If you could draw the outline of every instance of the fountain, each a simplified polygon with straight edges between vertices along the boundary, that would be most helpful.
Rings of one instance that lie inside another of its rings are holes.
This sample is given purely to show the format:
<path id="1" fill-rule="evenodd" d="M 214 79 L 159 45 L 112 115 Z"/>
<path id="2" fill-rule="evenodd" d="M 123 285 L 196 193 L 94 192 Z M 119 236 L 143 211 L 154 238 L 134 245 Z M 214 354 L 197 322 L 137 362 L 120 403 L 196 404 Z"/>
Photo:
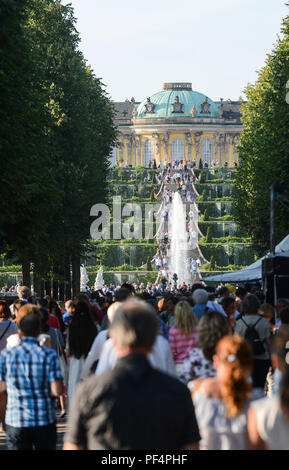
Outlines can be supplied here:
<path id="1" fill-rule="evenodd" d="M 187 283 L 187 284 L 191 282 L 191 275 L 187 267 L 187 261 L 190 256 L 189 254 L 188 233 L 186 227 L 186 217 L 185 208 L 180 195 L 178 192 L 174 193 L 169 222 L 170 255 L 169 260 L 169 270 L 171 278 L 171 282 L 175 283 L 174 275 L 177 275 L 177 284 Z"/>

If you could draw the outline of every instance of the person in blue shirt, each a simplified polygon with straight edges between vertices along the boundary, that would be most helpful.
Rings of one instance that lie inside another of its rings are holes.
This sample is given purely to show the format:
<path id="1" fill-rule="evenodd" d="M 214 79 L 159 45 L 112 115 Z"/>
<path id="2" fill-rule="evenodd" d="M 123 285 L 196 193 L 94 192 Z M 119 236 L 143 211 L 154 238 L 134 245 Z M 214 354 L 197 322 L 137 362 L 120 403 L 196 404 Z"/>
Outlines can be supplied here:
<path id="1" fill-rule="evenodd" d="M 7 406 L 4 426 L 6 430 L 7 446 L 9 450 L 56 450 L 56 417 L 52 402 L 51 395 L 58 397 L 62 394 L 63 390 L 62 374 L 57 353 L 53 349 L 40 346 L 37 337 L 40 333 L 41 323 L 41 313 L 37 307 L 28 304 L 20 309 L 18 316 L 19 334 L 21 338 L 20 344 L 10 349 L 3 350 L 0 354 L 0 391 L 2 408 L 0 415 L 3 421 L 5 398 L 7 392 Z"/>
<path id="2" fill-rule="evenodd" d="M 72 304 L 72 300 L 69 300 L 65 302 L 65 310 L 63 315 L 62 318 L 65 325 L 68 326 L 72 318 L 70 314 L 70 307 Z"/>
<path id="3" fill-rule="evenodd" d="M 208 296 L 208 292 L 204 289 L 196 289 L 193 293 L 193 300 L 195 304 L 193 308 L 194 313 L 198 320 L 199 321 L 205 312 L 209 310 L 207 306 Z"/>

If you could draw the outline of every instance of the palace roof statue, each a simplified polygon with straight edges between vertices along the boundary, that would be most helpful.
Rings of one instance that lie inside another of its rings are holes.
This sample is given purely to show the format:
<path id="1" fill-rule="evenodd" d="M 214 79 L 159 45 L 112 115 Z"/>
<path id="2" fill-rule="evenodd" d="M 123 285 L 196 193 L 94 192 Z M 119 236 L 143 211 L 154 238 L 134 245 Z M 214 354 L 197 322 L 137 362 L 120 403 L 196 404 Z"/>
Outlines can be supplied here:
<path id="1" fill-rule="evenodd" d="M 141 102 L 132 98 L 123 102 L 114 102 L 115 112 L 115 119 L 118 125 L 122 126 L 131 125 L 133 120 L 143 119 L 153 120 L 151 119 L 167 118 L 179 120 L 182 118 L 192 118 L 195 120 L 203 122 L 208 119 L 221 119 L 228 122 L 233 121 L 236 125 L 241 125 L 240 101 L 224 100 L 222 98 L 218 101 L 214 101 L 205 94 L 192 90 L 192 84 L 188 82 L 179 82 L 175 83 L 163 83 L 163 90 L 152 95 Z"/>
<path id="2" fill-rule="evenodd" d="M 153 107 L 154 117 L 159 118 L 177 117 L 178 114 L 185 117 L 191 117 L 193 107 L 195 111 L 195 117 L 201 117 L 219 118 L 219 114 L 218 111 L 220 106 L 203 94 L 192 90 L 192 86 L 191 83 L 165 83 L 163 86 L 163 90 L 150 96 L 150 100 L 149 104 Z M 148 103 L 146 99 L 137 107 L 137 118 L 144 118 L 149 117 L 147 109 Z"/>

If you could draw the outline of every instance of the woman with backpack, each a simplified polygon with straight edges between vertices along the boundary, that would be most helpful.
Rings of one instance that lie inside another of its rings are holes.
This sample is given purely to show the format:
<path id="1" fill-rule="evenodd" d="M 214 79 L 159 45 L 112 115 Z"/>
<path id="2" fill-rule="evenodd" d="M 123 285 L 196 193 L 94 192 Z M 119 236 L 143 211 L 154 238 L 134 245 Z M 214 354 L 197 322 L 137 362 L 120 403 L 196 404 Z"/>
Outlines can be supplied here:
<path id="1" fill-rule="evenodd" d="M 271 331 L 267 320 L 258 314 L 258 311 L 260 307 L 260 301 L 254 294 L 247 294 L 243 300 L 243 316 L 237 321 L 235 329 L 235 334 L 239 334 L 241 336 L 251 345 L 254 361 L 252 377 L 254 389 L 260 389 L 261 395 L 264 394 L 264 389 L 267 375 L 271 364 L 270 357 L 269 339 L 271 335 Z"/>
<path id="2" fill-rule="evenodd" d="M 289 450 L 289 350 L 289 325 L 282 325 L 274 338 L 272 348 L 272 363 L 274 368 L 280 372 L 282 378 L 278 392 L 278 394 L 258 400 L 252 403 L 248 413 L 247 450 Z"/>

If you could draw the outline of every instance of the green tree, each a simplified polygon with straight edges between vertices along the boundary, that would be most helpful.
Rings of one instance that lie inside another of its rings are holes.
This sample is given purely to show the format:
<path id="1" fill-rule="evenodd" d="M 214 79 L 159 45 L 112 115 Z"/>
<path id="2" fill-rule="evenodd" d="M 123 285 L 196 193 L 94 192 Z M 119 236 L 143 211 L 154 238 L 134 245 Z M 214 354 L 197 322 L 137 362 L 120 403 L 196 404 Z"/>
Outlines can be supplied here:
<path id="1" fill-rule="evenodd" d="M 146 267 L 147 271 L 152 271 L 151 259 L 149 256 L 147 259 Z"/>
<path id="2" fill-rule="evenodd" d="M 207 174 L 206 170 L 201 170 L 200 181 L 200 183 L 205 183 L 207 179 Z"/>
<path id="3" fill-rule="evenodd" d="M 30 263 L 34 264 L 34 281 L 37 285 L 37 293 L 41 294 L 41 280 L 51 277 L 62 282 L 62 294 L 64 297 L 64 280 L 69 286 L 71 265 L 73 269 L 75 294 L 79 288 L 79 275 L 80 257 L 85 254 L 91 221 L 89 214 L 91 206 L 98 202 L 106 202 L 106 177 L 108 170 L 108 157 L 116 135 L 113 119 L 113 107 L 105 91 L 104 86 L 87 65 L 79 49 L 79 36 L 75 28 L 75 20 L 71 6 L 63 6 L 59 0 L 0 0 L 1 12 L 4 25 L 0 32 L 1 44 L 6 44 L 5 54 L 1 55 L 0 89 L 3 100 L 0 117 L 0 138 L 4 159 L 0 176 L 3 205 L 0 218 L 0 235 L 4 249 L 8 247 L 19 259 L 23 267 L 24 283 L 29 283 Z M 17 189 L 17 202 L 11 205 L 11 193 Z"/>
<path id="4" fill-rule="evenodd" d="M 214 270 L 216 266 L 216 262 L 214 256 L 211 256 L 210 260 L 210 264 L 209 269 L 210 271 L 214 271 Z"/>
<path id="5" fill-rule="evenodd" d="M 205 221 L 209 221 L 210 219 L 209 214 L 209 210 L 207 207 L 204 212 L 204 215 L 203 220 Z"/>
<path id="6" fill-rule="evenodd" d="M 206 201 L 210 199 L 210 195 L 209 186 L 207 185 L 205 185 L 204 188 L 201 193 L 199 200 L 202 201 Z"/>
<path id="7" fill-rule="evenodd" d="M 207 232 L 205 240 L 206 243 L 212 243 L 213 239 L 212 227 L 210 225 L 207 230 Z"/>
<path id="8" fill-rule="evenodd" d="M 270 187 L 274 182 L 279 181 L 285 185 L 287 199 L 289 194 L 289 141 L 288 137 L 289 119 L 289 106 L 286 101 L 287 85 L 289 77 L 289 15 L 283 20 L 282 29 L 282 35 L 278 40 L 272 52 L 267 57 L 265 66 L 260 70 L 256 84 L 247 86 L 246 93 L 247 101 L 242 106 L 242 119 L 245 129 L 242 134 L 239 147 L 240 163 L 236 173 L 236 185 L 233 193 L 234 203 L 234 215 L 239 224 L 251 235 L 260 255 L 269 248 L 269 226 L 270 204 L 269 193 Z M 288 209 L 277 201 L 276 214 L 276 238 L 278 242 L 288 234 L 289 227 L 288 218 Z"/>
<path id="9" fill-rule="evenodd" d="M 1 0 L 0 5 L 1 24 L 0 37 L 2 47 L 0 61 L 1 65 L 0 84 L 1 105 L 0 116 L 0 141 L 2 158 L 0 175 L 1 199 L 0 232 L 3 244 L 13 256 L 17 256 L 22 264 L 24 283 L 30 285 L 30 253 L 35 251 L 41 232 L 45 231 L 45 223 L 47 211 L 47 200 L 53 205 L 53 181 L 47 177 L 50 165 L 45 143 L 46 139 L 46 130 L 49 126 L 49 114 L 46 106 L 47 100 L 47 94 L 42 82 L 41 69 L 36 57 L 31 52 L 32 41 L 24 27 L 27 23 L 31 6 L 30 0 L 17 1 Z M 11 195 L 17 196 L 11 205 Z"/>
<path id="10" fill-rule="evenodd" d="M 91 220 L 89 216 L 92 205 L 98 202 L 105 202 L 107 194 L 106 176 L 108 171 L 108 156 L 115 138 L 115 130 L 113 124 L 113 109 L 100 81 L 86 65 L 83 57 L 78 48 L 79 36 L 75 28 L 75 20 L 72 7 L 61 5 L 60 1 L 36 0 L 31 16 L 34 21 L 35 44 L 41 43 L 40 59 L 45 72 L 47 87 L 50 92 L 49 109 L 54 120 L 48 135 L 49 149 L 53 163 L 52 176 L 61 192 L 61 201 L 50 213 L 50 224 L 47 231 L 46 246 L 51 255 L 51 260 L 55 274 L 62 280 L 70 281 L 70 264 L 72 265 L 74 292 L 79 291 L 79 274 L 81 258 L 85 253 Z M 42 275 L 46 274 L 47 257 L 42 259 L 39 252 L 39 269 Z"/>

